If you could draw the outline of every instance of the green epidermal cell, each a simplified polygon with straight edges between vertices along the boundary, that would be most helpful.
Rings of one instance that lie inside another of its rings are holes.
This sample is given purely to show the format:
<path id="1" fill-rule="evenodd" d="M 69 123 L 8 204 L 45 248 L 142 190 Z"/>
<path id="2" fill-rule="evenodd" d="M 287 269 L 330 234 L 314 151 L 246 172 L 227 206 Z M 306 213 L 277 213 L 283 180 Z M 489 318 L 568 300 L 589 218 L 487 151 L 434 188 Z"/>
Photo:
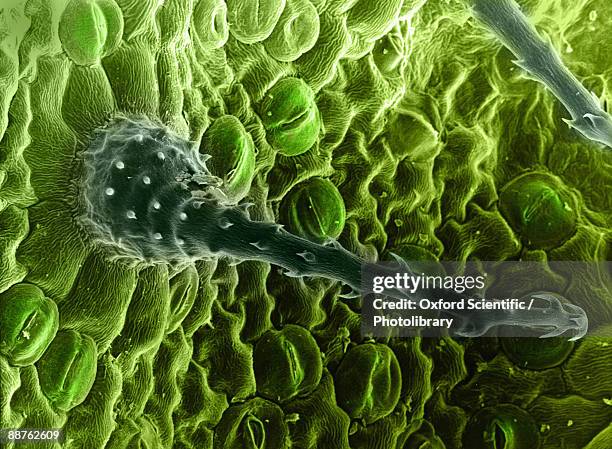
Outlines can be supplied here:
<path id="1" fill-rule="evenodd" d="M 35 363 L 43 354 L 57 333 L 59 323 L 58 310 L 55 302 L 45 297 L 44 293 L 36 286 L 24 283 L 15 285 L 0 295 L 0 327 L 2 331 L 0 335 L 0 353 L 5 356 L 10 364 L 16 366 L 26 366 Z"/>
<path id="2" fill-rule="evenodd" d="M 401 63 L 405 58 L 404 41 L 399 29 L 394 30 L 377 41 L 372 52 L 373 59 L 380 72 L 384 74 L 390 74 L 399 68 Z"/>
<path id="3" fill-rule="evenodd" d="M 217 119 L 206 131 L 203 137 L 201 152 L 212 157 L 205 162 L 211 174 L 223 179 L 223 191 L 228 198 L 229 202 L 235 204 L 246 196 L 250 188 L 255 172 L 255 149 L 251 135 L 247 132 L 242 124 L 235 116 L 226 115 Z"/>
<path id="4" fill-rule="evenodd" d="M 129 447 L 141 449 L 152 449 L 165 446 L 164 445 L 160 438 L 158 429 L 156 427 L 146 416 L 140 416 L 133 425 L 139 431 L 134 435 L 133 435 L 126 447 Z"/>
<path id="5" fill-rule="evenodd" d="M 72 0 L 62 14 L 59 26 L 59 36 L 64 49 L 68 56 L 78 65 L 89 65 L 97 63 L 100 58 L 110 53 L 119 44 L 123 31 L 123 19 L 119 8 L 113 0 Z"/>
<path id="6" fill-rule="evenodd" d="M 229 26 L 227 20 L 227 4 L 222 0 L 200 0 L 194 10 L 192 22 L 193 21 L 195 32 L 200 44 L 204 50 L 210 50 L 220 48 L 227 42 L 229 35 Z"/>
<path id="7" fill-rule="evenodd" d="M 97 369 L 97 351 L 96 346 L 92 338 L 72 330 L 65 330 L 57 333 L 44 355 L 37 363 L 40 385 L 44 394 L 55 407 L 61 410 L 67 411 L 80 404 L 85 400 L 94 382 Z"/>
<path id="8" fill-rule="evenodd" d="M 390 141 L 397 150 L 399 155 L 406 156 L 411 160 L 420 161 L 429 161 L 436 157 L 436 147 L 439 143 L 438 133 L 427 120 L 424 116 L 418 113 L 405 111 L 400 111 L 398 115 L 391 121 L 387 129 L 388 136 Z"/>
<path id="9" fill-rule="evenodd" d="M 319 36 L 320 28 L 320 23 L 319 16 L 315 7 L 309 0 L 287 0 L 286 6 L 281 16 L 277 25 L 271 35 L 264 43 L 266 50 L 271 56 L 279 61 L 288 62 L 296 60 L 303 54 L 313 48 Z"/>
<path id="10" fill-rule="evenodd" d="M 463 434 L 463 447 L 474 449 L 538 449 L 540 445 L 540 438 L 538 430 L 533 419 L 526 411 L 512 404 L 502 404 L 490 407 L 486 407 L 478 411 L 469 421 Z"/>
<path id="11" fill-rule="evenodd" d="M 574 346 L 574 342 L 569 340 L 565 337 L 540 338 L 534 337 L 509 337 L 505 338 L 501 338 L 501 345 L 508 358 L 518 366 L 529 369 L 536 370 L 542 370 L 555 367 L 560 365 L 566 360 L 573 350 Z"/>
<path id="12" fill-rule="evenodd" d="M 527 173 L 516 178 L 507 184 L 501 191 L 499 198 L 499 207 L 501 212 L 513 229 L 521 235 L 527 246 L 537 249 L 550 249 L 559 246 L 575 233 L 576 227 L 576 206 L 572 198 L 558 181 L 550 175 L 539 173 Z"/>
<path id="13" fill-rule="evenodd" d="M 290 447 L 288 427 L 282 409 L 277 405 L 261 398 L 255 398 L 245 403 L 229 407 L 224 413 L 219 423 L 215 429 L 215 434 L 213 446 L 216 449 L 282 449 Z"/>
<path id="14" fill-rule="evenodd" d="M 228 16 L 231 25 L 230 32 L 236 39 L 246 44 L 250 44 L 265 40 L 273 31 L 286 5 L 286 0 L 227 0 Z"/>
<path id="15" fill-rule="evenodd" d="M 399 0 L 376 1 L 366 0 L 356 0 L 352 4 L 347 16 L 347 26 L 349 30 L 357 34 L 367 41 L 375 40 L 381 37 L 391 29 L 401 10 L 403 1 Z"/>
<path id="16" fill-rule="evenodd" d="M 168 326 L 165 333 L 173 332 L 177 329 L 193 307 L 198 289 L 199 283 L 199 279 L 197 271 L 192 265 L 175 276 L 170 281 L 170 314 L 168 320 Z"/>
<path id="17" fill-rule="evenodd" d="M 319 242 L 324 241 L 329 238 L 337 238 L 344 229 L 346 217 L 346 210 L 343 198 L 333 183 L 326 179 L 316 177 L 299 184 L 291 190 L 287 196 L 281 209 L 282 220 L 291 232 L 308 239 Z"/>
<path id="18" fill-rule="evenodd" d="M 254 369 L 258 391 L 262 396 L 276 401 L 283 402 L 311 391 L 318 385 L 322 375 L 322 365 L 321 354 L 315 340 L 307 330 L 297 325 L 288 325 L 279 331 L 272 330 L 261 336 L 254 349 Z"/>
<path id="19" fill-rule="evenodd" d="M 393 255 L 398 256 L 406 262 L 414 272 L 419 273 L 423 272 L 429 275 L 446 275 L 446 271 L 443 265 L 439 262 L 437 257 L 429 250 L 420 246 L 412 244 L 398 244 L 390 248 L 384 252 L 384 260 L 393 260 Z"/>
<path id="20" fill-rule="evenodd" d="M 103 49 L 103 56 L 107 56 L 113 52 L 119 45 L 123 37 L 124 27 L 124 21 L 122 12 L 115 0 L 97 0 L 96 3 L 104 15 L 107 30 L 106 39 Z"/>
<path id="21" fill-rule="evenodd" d="M 260 116 L 266 131 L 267 140 L 274 149 L 286 156 L 293 156 L 301 154 L 309 150 L 317 140 L 321 125 L 321 120 L 312 89 L 302 80 L 298 78 L 289 77 L 281 80 L 270 89 L 264 98 L 260 106 Z"/>
<path id="22" fill-rule="evenodd" d="M 402 448 L 403 449 L 445 449 L 446 447 L 440 437 L 436 435 L 435 428 L 427 421 L 424 419 L 419 429 L 415 432 L 411 434 Z"/>
<path id="23" fill-rule="evenodd" d="M 346 354 L 339 366 L 335 378 L 336 397 L 338 405 L 344 409 L 351 418 L 364 420 L 368 425 L 390 414 L 399 401 L 402 380 L 398 360 L 390 348 L 382 344 L 375 344 L 367 343 L 353 348 Z"/>

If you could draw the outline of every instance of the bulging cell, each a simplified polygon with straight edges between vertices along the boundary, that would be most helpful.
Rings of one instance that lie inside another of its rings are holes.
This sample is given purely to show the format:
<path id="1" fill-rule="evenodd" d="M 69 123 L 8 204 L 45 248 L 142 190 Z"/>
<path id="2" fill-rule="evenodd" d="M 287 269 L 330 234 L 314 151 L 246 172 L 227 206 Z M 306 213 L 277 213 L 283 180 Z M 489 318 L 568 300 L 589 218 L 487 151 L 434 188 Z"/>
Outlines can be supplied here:
<path id="1" fill-rule="evenodd" d="M 380 72 L 386 75 L 394 73 L 397 69 L 401 67 L 402 62 L 406 59 L 405 43 L 400 29 L 397 25 L 393 30 L 377 41 L 372 52 L 373 59 Z"/>
<path id="2" fill-rule="evenodd" d="M 129 427 L 131 436 L 125 446 L 125 447 L 142 449 L 151 449 L 164 447 L 164 443 L 160 435 L 160 430 L 151 420 L 146 414 L 132 421 L 124 427 Z"/>
<path id="3" fill-rule="evenodd" d="M 278 405 L 260 398 L 255 398 L 245 403 L 229 407 L 223 414 L 221 420 L 215 429 L 215 435 L 213 445 L 214 449 L 284 449 L 290 447 L 289 434 L 286 420 L 283 411 Z"/>
<path id="4" fill-rule="evenodd" d="M 524 410 L 512 404 L 500 404 L 492 407 L 486 407 L 480 410 L 469 420 L 462 437 L 463 447 L 474 449 L 520 449 L 525 448 L 538 449 L 541 443 L 539 432 L 532 417 Z"/>
<path id="5" fill-rule="evenodd" d="M 426 420 L 422 420 L 420 427 L 416 432 L 412 433 L 406 441 L 402 449 L 447 449 L 442 439 L 437 435 L 434 426 Z"/>
<path id="6" fill-rule="evenodd" d="M 0 353 L 5 356 L 10 364 L 16 366 L 26 366 L 35 363 L 43 354 L 57 333 L 59 324 L 58 309 L 55 302 L 45 297 L 44 293 L 37 287 L 31 284 L 22 283 L 13 286 L 0 295 Z"/>
<path id="7" fill-rule="evenodd" d="M 334 383 L 336 391 L 336 397 L 338 405 L 345 410 L 352 419 L 363 419 L 368 425 L 390 414 L 399 401 L 402 380 L 399 364 L 395 355 L 390 348 L 382 344 L 367 343 L 352 348 L 344 357 L 337 370 Z"/>
<path id="8" fill-rule="evenodd" d="M 194 10 L 192 21 L 193 21 L 195 31 L 200 44 L 203 50 L 212 50 L 222 47 L 227 42 L 229 35 L 229 26 L 227 20 L 227 6 L 224 0 L 200 0 Z"/>
<path id="9" fill-rule="evenodd" d="M 271 34 L 279 19 L 285 7 L 286 0 L 227 0 L 228 16 L 230 27 L 230 33 L 238 40 L 246 44 L 251 44 L 265 40 Z"/>
<path id="10" fill-rule="evenodd" d="M 501 345 L 508 358 L 519 367 L 534 370 L 542 370 L 552 368 L 561 365 L 569 356 L 573 350 L 574 346 L 574 342 L 564 337 L 554 337 L 545 339 L 534 337 L 506 337 L 501 339 Z"/>
<path id="11" fill-rule="evenodd" d="M 398 257 L 407 262 L 414 272 L 424 272 L 444 276 L 446 272 L 443 265 L 438 262 L 438 257 L 428 249 L 418 245 L 407 243 L 403 243 L 399 244 L 395 244 L 385 251 L 383 254 L 385 260 L 394 260 Z"/>
<path id="12" fill-rule="evenodd" d="M 401 11 L 403 0 L 372 1 L 370 0 L 355 0 L 347 14 L 347 26 L 350 31 L 369 41 L 373 41 L 383 36 L 394 26 Z"/>
<path id="13" fill-rule="evenodd" d="M 101 58 L 114 50 L 120 42 L 123 32 L 123 19 L 119 8 L 113 0 L 71 0 L 62 14 L 59 25 L 59 37 L 65 51 L 76 64 L 83 65 L 91 65 L 97 63 Z"/>
<path id="14" fill-rule="evenodd" d="M 199 283 L 199 277 L 197 271 L 194 266 L 189 266 L 170 280 L 170 313 L 166 333 L 172 333 L 178 328 L 190 311 L 195 301 Z"/>
<path id="15" fill-rule="evenodd" d="M 251 136 L 236 117 L 227 115 L 217 118 L 204 134 L 201 146 L 201 153 L 211 156 L 207 161 L 207 167 L 213 176 L 216 176 L 223 180 L 222 190 L 227 197 L 228 203 L 236 204 L 246 196 L 250 188 L 255 172 L 255 147 Z"/>
<path id="16" fill-rule="evenodd" d="M 123 36 L 124 26 L 124 20 L 122 12 L 115 0 L 96 0 L 97 5 L 103 13 L 106 25 L 107 32 L 103 50 L 103 57 L 110 55 L 120 44 Z"/>
<path id="17" fill-rule="evenodd" d="M 289 77 L 281 80 L 270 89 L 264 98 L 260 106 L 260 116 L 266 130 L 267 139 L 272 147 L 285 156 L 293 156 L 301 154 L 309 150 L 318 139 L 321 123 L 319 111 L 317 107 L 312 89 L 302 79 Z"/>
<path id="18" fill-rule="evenodd" d="M 299 184 L 292 189 L 284 199 L 283 204 L 280 209 L 282 215 L 281 219 L 291 232 L 307 239 L 318 242 L 322 242 L 330 238 L 336 239 L 344 229 L 346 217 L 346 210 L 344 201 L 338 190 L 332 182 L 327 179 L 315 177 Z"/>
<path id="19" fill-rule="evenodd" d="M 271 35 L 264 43 L 267 53 L 279 61 L 286 62 L 295 61 L 303 54 L 313 48 L 319 36 L 320 28 L 320 22 L 318 12 L 312 3 L 308 0 L 287 0 L 286 6 L 281 16 L 277 25 Z"/>
<path id="20" fill-rule="evenodd" d="M 518 177 L 511 181 L 501 190 L 499 198 L 499 209 L 512 228 L 521 235 L 526 245 L 535 249 L 551 249 L 559 246 L 572 236 L 576 230 L 576 205 L 574 200 L 557 179 L 547 174 L 539 173 L 528 173 Z"/>
<path id="21" fill-rule="evenodd" d="M 254 347 L 254 369 L 258 392 L 265 397 L 280 402 L 286 401 L 314 390 L 320 381 L 322 374 L 322 365 L 321 354 L 317 344 L 308 330 L 296 325 L 288 325 L 279 331 L 273 330 L 269 331 L 260 338 Z"/>
<path id="22" fill-rule="evenodd" d="M 389 123 L 386 131 L 389 143 L 396 157 L 401 158 L 407 157 L 412 161 L 432 161 L 439 153 L 438 146 L 440 142 L 438 132 L 434 128 L 425 115 L 419 112 L 404 110 L 398 108 L 397 113 Z"/>
<path id="23" fill-rule="evenodd" d="M 57 333 L 47 350 L 37 364 L 40 386 L 47 399 L 58 409 L 67 411 L 80 404 L 85 400 L 94 382 L 97 370 L 97 351 L 95 343 L 91 337 L 72 330 L 64 330 Z"/>

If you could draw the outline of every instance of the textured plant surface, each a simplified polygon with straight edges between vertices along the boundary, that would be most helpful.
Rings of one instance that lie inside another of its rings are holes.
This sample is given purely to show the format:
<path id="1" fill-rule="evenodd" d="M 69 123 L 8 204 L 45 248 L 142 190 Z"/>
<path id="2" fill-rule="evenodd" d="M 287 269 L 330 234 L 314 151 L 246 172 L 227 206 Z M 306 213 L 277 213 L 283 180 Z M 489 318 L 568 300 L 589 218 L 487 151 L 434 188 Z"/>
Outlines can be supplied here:
<path id="1" fill-rule="evenodd" d="M 318 247 L 332 237 L 345 248 L 323 247 L 370 261 L 390 259 L 392 252 L 408 260 L 612 260 L 612 152 L 564 124 L 565 104 L 512 61 L 517 58 L 473 12 L 471 1 L 451 0 L 0 0 L 0 428 L 63 428 L 66 448 L 180 448 L 609 449 L 612 445 L 612 342 L 609 338 L 487 339 L 418 338 L 365 341 L 360 336 L 359 298 L 352 298 L 332 274 L 346 270 L 345 280 L 354 281 L 355 266 L 321 265 L 319 277 L 288 276 L 271 261 L 282 260 L 305 269 L 314 265 L 311 252 L 288 251 L 241 262 L 249 254 L 266 254 L 281 226 Z M 612 7 L 608 0 L 519 0 L 531 25 L 549 40 L 567 68 L 605 106 L 612 89 Z M 250 231 L 242 208 L 208 222 L 202 211 L 193 222 L 189 214 L 194 184 L 223 204 L 243 204 L 265 238 L 255 241 L 224 240 L 224 229 Z M 564 285 L 563 296 L 584 298 L 586 309 L 604 322 L 612 321 L 612 305 L 600 293 L 609 273 L 589 282 L 592 292 Z M 193 152 L 211 156 L 204 179 L 162 168 L 169 147 L 199 170 Z M 101 151 L 110 145 L 126 157 L 108 161 L 107 177 L 87 177 L 93 147 Z M 204 252 L 189 252 L 183 247 L 208 227 L 216 230 Z M 134 264 L 117 257 L 119 248 L 147 261 L 169 260 L 173 263 Z M 171 173 L 180 190 L 166 190 L 155 182 Z M 215 247 L 235 248 L 234 257 L 215 257 Z M 113 177 L 114 170 L 133 171 L 135 179 Z M 540 273 L 542 284 L 551 283 L 559 273 Z M 156 134 L 159 124 L 181 139 Z M 147 242 L 132 245 L 131 237 L 144 234 Z M 100 197 L 82 195 L 93 184 Z M 133 166 L 153 167 L 150 175 Z"/>

